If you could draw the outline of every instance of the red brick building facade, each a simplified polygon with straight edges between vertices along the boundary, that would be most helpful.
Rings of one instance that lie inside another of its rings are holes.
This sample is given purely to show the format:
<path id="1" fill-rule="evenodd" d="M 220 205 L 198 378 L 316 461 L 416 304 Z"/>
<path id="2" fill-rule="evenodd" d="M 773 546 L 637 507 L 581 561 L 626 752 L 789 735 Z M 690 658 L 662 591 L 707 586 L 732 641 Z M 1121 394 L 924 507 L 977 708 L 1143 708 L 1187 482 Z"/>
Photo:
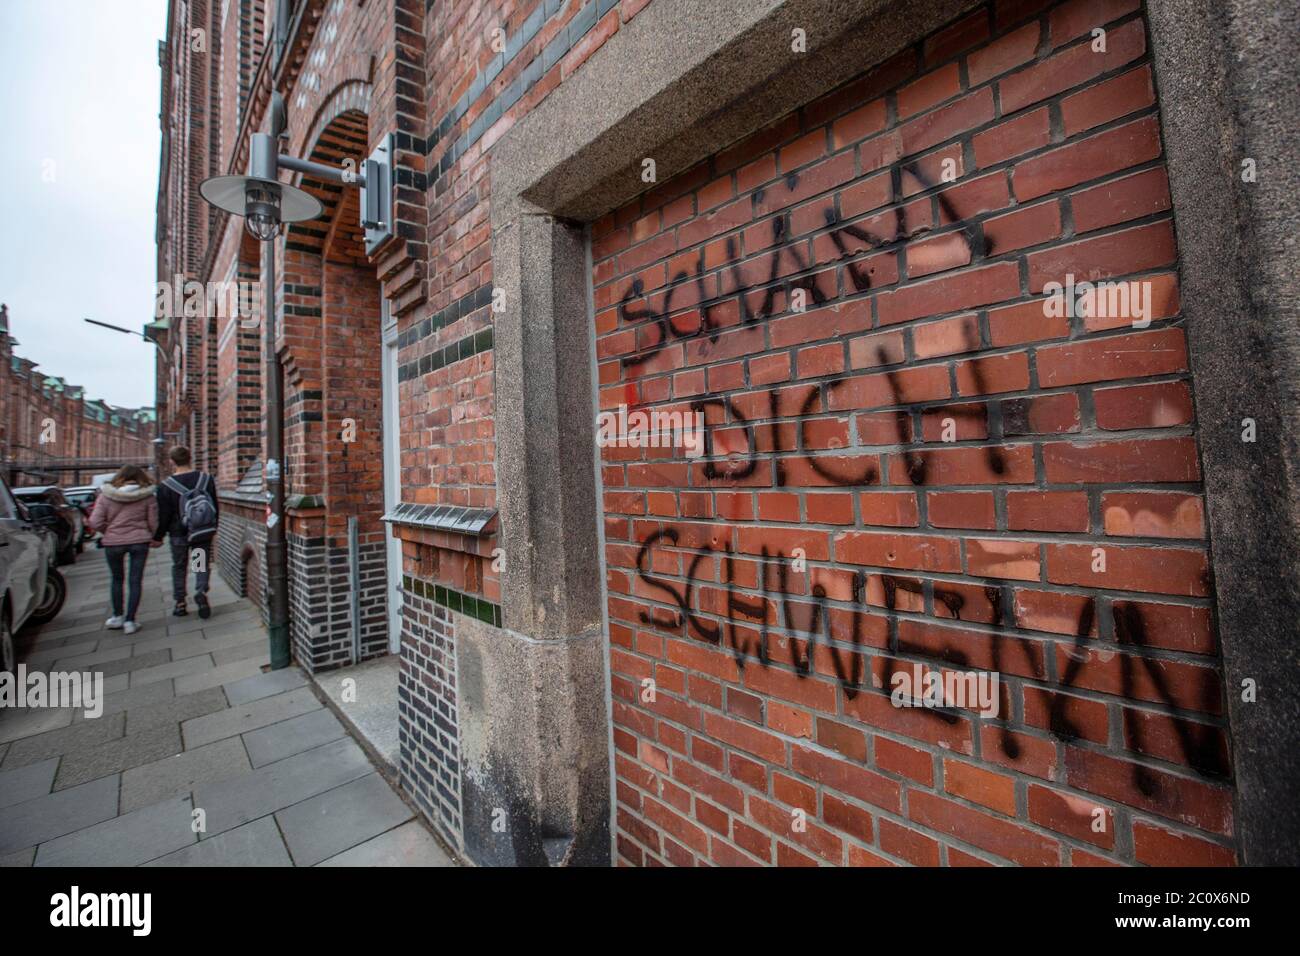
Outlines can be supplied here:
<path id="1" fill-rule="evenodd" d="M 281 153 L 353 170 L 391 135 L 397 180 L 387 239 L 367 252 L 355 187 L 292 174 L 326 211 L 273 240 L 285 452 L 294 658 L 312 672 L 391 652 L 400 655 L 400 782 L 453 847 L 477 863 L 984 865 L 1231 864 L 1268 858 L 1280 790 L 1252 754 L 1277 751 L 1285 728 L 1250 692 L 1284 665 L 1260 607 L 1293 608 L 1295 507 L 1285 492 L 1248 493 L 1235 474 L 1292 473 L 1268 389 L 1237 399 L 1217 320 L 1204 306 L 1224 216 L 1206 211 L 1206 178 L 1241 208 L 1258 208 L 1235 151 L 1204 169 L 1194 141 L 1218 115 L 1202 104 L 1182 53 L 1245 27 L 1129 0 L 868 3 L 847 22 L 819 0 L 704 5 L 668 0 L 296 0 L 279 11 L 260 0 L 172 3 L 163 66 L 163 166 L 159 197 L 159 279 L 261 282 L 264 252 L 236 220 L 201 202 L 202 179 L 246 170 L 250 134 L 267 129 L 273 93 L 289 110 Z M 171 315 L 159 324 L 161 430 L 190 444 L 222 489 L 221 573 L 262 602 L 264 363 L 260 316 Z M 702 417 L 703 451 L 597 441 L 597 415 L 628 410 Z M 991 708 L 892 692 L 930 674 L 996 676 Z M 1266 333 L 1257 352 L 1285 373 L 1291 356 Z M 1270 507 L 1285 518 L 1274 538 L 1249 533 Z M 1271 590 L 1240 582 L 1251 561 L 1264 561 Z M 1251 122 L 1229 109 L 1220 119 L 1248 142 Z M 1245 273 L 1229 271 L 1218 288 L 1246 290 Z"/>
<path id="2" fill-rule="evenodd" d="M 38 368 L 37 364 L 14 353 L 18 342 L 13 336 L 7 306 L 0 306 L 0 455 L 7 480 L 16 485 L 64 484 L 71 485 L 89 483 L 94 474 L 112 471 L 126 463 L 153 464 L 154 412 L 153 408 L 121 408 L 87 397 L 83 388 Z"/>

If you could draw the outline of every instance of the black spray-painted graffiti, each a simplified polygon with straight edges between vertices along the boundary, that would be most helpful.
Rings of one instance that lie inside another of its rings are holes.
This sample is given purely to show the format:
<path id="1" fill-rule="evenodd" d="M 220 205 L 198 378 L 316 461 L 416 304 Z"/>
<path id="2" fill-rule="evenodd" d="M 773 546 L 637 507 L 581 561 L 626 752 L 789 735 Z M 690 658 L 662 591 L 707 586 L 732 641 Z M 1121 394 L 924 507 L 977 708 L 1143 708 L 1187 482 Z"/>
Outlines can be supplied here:
<path id="1" fill-rule="evenodd" d="M 691 276 L 684 269 L 675 274 L 665 294 L 662 311 L 629 308 L 629 303 L 645 291 L 641 280 L 635 279 L 619 303 L 619 316 L 624 327 L 648 320 L 659 328 L 657 342 L 621 359 L 624 368 L 638 366 L 656 355 L 675 338 L 682 339 L 706 333 L 715 342 L 723 327 L 713 319 L 714 310 L 722 304 L 722 298 L 710 298 L 705 287 L 705 253 L 700 249 L 695 279 L 701 308 L 698 328 L 681 330 L 671 320 L 673 295 Z M 791 257 L 798 273 L 811 268 L 791 242 L 787 213 L 771 219 L 774 250 L 761 308 L 751 311 L 748 293 L 753 290 L 740 276 L 734 235 L 726 240 L 727 264 L 733 287 L 725 298 L 737 297 L 743 326 L 772 319 L 782 257 Z M 908 230 L 902 206 L 895 206 L 893 236 L 886 239 L 850 223 L 828 233 L 841 258 L 852 255 L 844 236 L 859 240 L 871 251 L 885 251 L 903 246 L 921 230 Z M 967 225 L 947 196 L 937 193 L 942 220 L 956 223 L 972 263 L 981 260 L 986 252 L 981 231 Z M 868 467 L 856 475 L 839 475 L 811 455 L 807 464 L 824 479 L 838 485 L 870 485 L 880 479 L 877 470 Z M 913 450 L 903 450 L 903 464 L 913 485 L 926 483 L 927 458 Z M 891 169 L 894 194 L 901 194 L 901 184 L 909 177 L 925 191 L 933 186 L 917 168 L 900 164 Z M 827 303 L 832 298 L 821 291 L 815 274 L 792 280 L 789 289 L 806 289 L 815 305 Z M 711 406 L 724 406 L 731 420 L 746 424 L 745 417 L 730 399 L 708 398 L 693 402 L 693 411 L 702 411 Z M 846 267 L 855 291 L 870 289 L 870 275 L 854 260 Z M 777 392 L 769 392 L 773 456 L 782 452 L 777 421 Z M 1001 475 L 1006 465 L 997 447 L 983 446 L 991 472 Z M 886 368 L 885 375 L 893 400 L 889 406 L 901 406 L 901 391 L 896 372 Z M 744 469 L 727 471 L 725 477 L 745 478 L 757 467 L 753 436 L 750 432 L 750 462 Z M 908 444 L 908 411 L 902 408 L 895 414 L 899 444 Z M 978 363 L 971 364 L 975 395 L 985 393 L 985 384 Z M 957 405 L 946 410 L 955 418 L 982 415 L 981 411 Z M 820 395 L 813 388 L 806 397 L 799 417 L 807 417 Z M 883 368 L 893 363 L 882 346 L 875 349 L 876 363 Z M 822 384 L 828 397 L 848 380 L 841 378 Z M 828 227 L 839 220 L 832 204 L 822 211 Z M 704 467 L 708 479 L 725 476 L 711 460 Z M 977 338 L 968 328 L 966 333 L 968 350 L 980 347 Z M 784 471 L 780 459 L 776 458 L 777 484 L 784 484 Z M 793 173 L 785 179 L 787 188 L 793 190 L 799 179 Z M 753 201 L 762 202 L 761 190 Z"/>
<path id="2" fill-rule="evenodd" d="M 673 629 L 682 628 L 694 639 L 730 651 L 739 670 L 754 662 L 765 668 L 773 664 L 769 604 L 774 602 L 777 612 L 776 630 L 795 638 L 789 653 L 797 677 L 813 676 L 818 645 L 823 645 L 845 698 L 851 701 L 868 688 L 861 611 L 871 607 L 866 594 L 870 573 L 862 568 L 852 571 L 848 607 L 851 629 L 847 637 L 833 635 L 828 591 L 819 582 L 811 585 L 811 611 L 794 597 L 790 585 L 791 555 L 762 548 L 759 560 L 759 594 L 751 595 L 737 590 L 733 551 L 729 544 L 721 550 L 725 604 L 722 622 L 697 610 L 695 592 L 701 566 L 715 551 L 707 544 L 701 544 L 691 557 L 682 582 L 652 574 L 653 552 L 657 546 L 677 547 L 682 541 L 680 531 L 670 524 L 644 537 L 636 559 L 637 576 L 676 608 L 669 620 L 642 610 L 641 622 Z M 958 647 L 947 645 L 935 650 L 900 637 L 899 592 L 925 597 L 922 580 L 879 572 L 888 637 L 882 656 L 885 670 L 877 676 L 885 686 L 904 656 L 935 660 L 961 670 L 971 667 L 969 656 Z M 1085 738 L 1065 712 L 1070 700 L 1063 692 L 1075 686 L 1095 623 L 1095 601 L 1087 598 L 1079 611 L 1072 654 L 1055 690 L 1048 692 L 1050 703 L 1048 730 L 1063 741 L 1076 741 Z M 1006 645 L 1018 649 L 1029 674 L 1040 670 L 1025 644 L 1008 636 L 1005 629 L 1021 627 L 1006 585 L 989 583 L 981 589 L 991 611 L 984 622 L 991 625 L 988 672 L 1004 672 Z M 1206 776 L 1221 777 L 1229 773 L 1216 727 L 1175 717 L 1171 720 L 1186 764 Z M 1135 673 L 1140 667 L 1154 687 L 1160 703 L 1174 707 L 1176 699 L 1157 663 L 1143 653 L 1120 654 L 1121 696 L 1127 700 L 1135 699 Z M 1114 606 L 1115 640 L 1141 650 L 1148 648 L 1141 609 L 1125 601 Z M 932 593 L 935 604 L 943 606 L 954 621 L 961 621 L 967 597 L 935 580 Z M 1125 708 L 1125 726 L 1132 749 L 1142 753 L 1145 730 L 1133 708 Z M 1000 748 L 1011 760 L 1020 757 L 1021 749 L 1008 721 L 997 724 Z M 1145 795 L 1158 793 L 1158 779 L 1141 765 L 1135 765 L 1135 783 Z M 952 725 L 962 719 L 953 708 L 939 707 L 920 711 L 930 718 Z M 1207 682 L 1200 708 L 1213 712 L 1217 703 Z M 757 630 L 755 639 L 745 635 Z"/>
<path id="3" fill-rule="evenodd" d="M 813 268 L 798 251 L 791 236 L 788 212 L 770 219 L 772 238 L 771 262 L 760 308 L 751 308 L 748 295 L 753 287 L 742 279 L 735 235 L 725 239 L 726 267 L 723 273 L 731 278 L 732 290 L 712 297 L 706 287 L 705 249 L 699 249 L 694 280 L 701 310 L 697 328 L 681 330 L 671 320 L 673 296 L 692 276 L 687 270 L 678 270 L 668 284 L 662 309 L 632 308 L 628 304 L 644 295 L 644 282 L 634 279 L 618 304 L 619 319 L 624 327 L 647 321 L 658 327 L 658 341 L 621 359 L 625 369 L 648 362 L 672 341 L 707 334 L 714 343 L 725 327 L 714 319 L 715 310 L 733 296 L 738 299 L 742 326 L 773 319 L 777 293 L 804 290 L 815 305 L 825 304 L 835 297 L 823 292 L 815 274 L 792 279 L 787 291 L 778 280 L 784 258 L 793 262 L 793 275 Z M 909 231 L 903 206 L 895 206 L 893 236 L 885 238 L 855 224 L 843 224 L 828 233 L 841 258 L 855 254 L 845 240 L 845 236 L 858 240 L 872 253 L 900 248 L 931 226 Z M 943 220 L 956 223 L 972 263 L 984 258 L 985 248 L 980 230 L 970 227 L 956 211 L 948 197 L 936 193 Z M 901 183 L 911 178 L 923 191 L 934 187 L 917 167 L 897 163 L 891 170 L 894 195 L 901 195 Z M 869 272 L 854 260 L 846 267 L 854 292 L 868 291 L 871 286 Z M 821 213 L 828 227 L 835 227 L 840 219 L 832 204 Z M 800 179 L 793 172 L 785 178 L 786 189 L 793 191 Z M 764 190 L 754 193 L 754 204 L 762 203 Z"/>
<path id="4" fill-rule="evenodd" d="M 703 471 L 705 479 L 741 481 L 752 475 L 763 457 L 757 450 L 756 424 L 752 424 L 733 399 L 705 398 L 691 402 L 692 411 L 705 412 L 712 407 L 724 410 L 729 422 L 741 426 L 746 434 L 747 450 L 743 457 L 728 456 L 727 469 L 720 468 L 714 451 L 713 428 L 706 416 Z M 786 447 L 782 435 L 779 406 L 780 392 L 774 388 L 766 393 L 769 415 L 768 427 L 771 451 L 767 453 L 773 460 L 777 487 L 786 486 L 787 477 L 783 454 L 799 450 L 793 446 Z M 858 473 L 844 474 L 834 469 L 815 455 L 808 455 L 802 460 L 819 476 L 830 484 L 849 487 L 875 485 L 881 481 L 879 469 L 865 464 Z M 806 428 L 808 420 L 823 397 L 828 401 L 849 379 L 839 378 L 810 386 L 798 412 L 797 438 L 799 445 L 807 447 Z M 898 445 L 908 445 L 912 440 L 909 425 L 914 408 L 903 402 L 896 371 L 887 370 L 883 373 L 892 399 L 885 407 L 896 408 L 894 416 Z M 912 448 L 903 447 L 901 455 L 905 473 L 913 485 L 926 485 L 929 464 L 924 454 Z M 1002 476 L 1006 467 L 1002 453 L 996 445 L 987 444 L 980 446 L 991 472 Z M 944 406 L 944 413 L 953 418 L 982 416 L 982 410 L 959 405 Z M 975 392 L 982 395 L 986 385 L 976 363 L 971 369 Z M 877 358 L 883 365 L 887 357 L 883 349 L 877 349 Z"/>
<path id="5" fill-rule="evenodd" d="M 793 637 L 789 658 L 796 675 L 805 679 L 815 672 L 818 643 L 824 646 L 839 685 L 848 701 L 870 691 L 860 608 L 867 608 L 868 571 L 852 571 L 848 607 L 851 626 L 847 637 L 833 635 L 831 598 L 820 582 L 810 586 L 811 607 L 791 597 L 789 555 L 761 548 L 758 594 L 738 591 L 732 546 L 721 549 L 725 607 L 719 620 L 696 609 L 695 593 L 701 566 L 716 552 L 707 544 L 682 546 L 693 552 L 681 582 L 651 573 L 656 547 L 679 548 L 684 536 L 670 524 L 642 538 L 635 565 L 639 578 L 675 609 L 668 621 L 643 610 L 641 622 L 682 629 L 693 639 L 729 650 L 741 672 L 749 662 L 772 666 L 770 606 L 777 607 L 777 628 Z M 630 370 L 642 365 L 674 341 L 704 335 L 715 342 L 725 326 L 714 318 L 724 299 L 738 298 L 741 326 L 771 320 L 779 293 L 803 289 L 817 306 L 832 300 L 812 274 L 780 283 L 782 259 L 788 259 L 796 276 L 813 268 L 794 246 L 787 213 L 773 218 L 771 264 L 757 308 L 750 307 L 751 287 L 742 280 L 735 237 L 727 238 L 725 274 L 731 279 L 731 291 L 707 294 L 703 249 L 699 255 L 695 279 L 700 318 L 696 328 L 680 329 L 671 320 L 674 295 L 691 277 L 684 269 L 671 278 L 660 310 L 630 307 L 645 292 L 641 281 L 635 279 L 617 306 L 622 324 L 658 327 L 657 339 L 620 362 Z M 849 379 L 839 378 L 810 385 L 799 409 L 793 442 L 782 438 L 779 389 L 766 393 L 770 450 L 759 452 L 760 422 L 751 420 L 733 398 L 706 397 L 693 402 L 693 411 L 719 410 L 727 423 L 744 429 L 747 447 L 743 455 L 726 455 L 724 468 L 714 452 L 712 424 L 706 426 L 704 477 L 707 481 L 740 482 L 752 476 L 762 460 L 772 460 L 776 486 L 787 485 L 786 463 L 803 451 L 808 468 L 826 483 L 842 487 L 871 486 L 883 480 L 878 468 L 868 463 L 847 474 L 830 466 L 830 461 L 808 453 L 806 427 L 822 397 L 828 401 Z M 887 635 L 883 658 L 885 684 L 903 655 L 934 658 L 957 668 L 969 667 L 969 656 L 959 647 L 929 648 L 900 637 L 899 593 L 925 598 L 921 580 L 879 573 Z M 1143 652 L 1148 648 L 1142 611 L 1129 601 L 1114 605 L 1114 639 L 1138 651 L 1120 655 L 1122 697 L 1134 698 L 1137 669 L 1141 667 L 1162 705 L 1177 706 L 1159 665 Z M 1006 635 L 1006 629 L 1020 627 L 1008 585 L 990 583 L 981 589 L 990 611 L 980 622 L 990 625 L 988 671 L 1001 673 L 1008 654 L 1018 648 L 1026 672 L 1044 678 L 1026 642 Z M 1078 613 L 1072 654 L 1050 697 L 1048 731 L 1068 742 L 1085 737 L 1066 714 L 1070 698 L 1060 692 L 1076 686 L 1095 624 L 1095 600 L 1087 598 Z M 1187 765 L 1210 777 L 1229 774 L 1216 727 L 1171 716 L 1179 748 Z M 857 240 L 869 253 L 901 247 L 917 234 L 907 229 L 902 206 L 895 206 L 893 235 L 886 239 L 854 224 L 840 225 L 833 204 L 822 212 L 840 259 L 855 255 L 846 239 Z M 891 401 L 879 407 L 894 408 L 899 446 L 913 442 L 908 425 L 918 406 L 905 402 L 896 371 L 884 369 Z M 986 254 L 980 229 L 969 227 L 944 195 L 936 194 L 944 223 L 956 223 L 974 263 Z M 968 599 L 960 590 L 932 582 L 932 601 L 959 622 Z M 905 473 L 913 486 L 926 485 L 930 470 L 924 453 L 904 448 L 901 455 Z M 1131 749 L 1143 753 L 1145 728 L 1133 708 L 1124 708 L 1124 726 Z M 923 191 L 932 187 L 915 168 L 900 165 L 891 170 L 893 195 L 900 195 L 904 176 L 915 180 Z M 1022 749 L 1006 720 L 998 723 L 1000 748 L 1010 759 L 1019 757 Z M 870 273 L 854 260 L 846 267 L 853 293 L 871 289 Z M 1136 785 L 1147 796 L 1158 792 L 1158 780 L 1146 767 L 1135 765 Z M 1002 475 L 1006 466 L 1002 451 L 987 443 L 981 447 L 991 473 Z M 956 710 L 938 706 L 920 712 L 951 725 L 962 719 Z M 970 364 L 974 395 L 986 394 L 979 363 Z M 981 408 L 944 406 L 952 417 L 983 414 Z M 1207 681 L 1201 710 L 1211 712 L 1217 708 Z M 879 367 L 892 364 L 883 347 L 874 354 Z M 980 342 L 967 331 L 967 351 L 977 350 Z M 792 191 L 799 180 L 791 175 L 784 184 Z"/>

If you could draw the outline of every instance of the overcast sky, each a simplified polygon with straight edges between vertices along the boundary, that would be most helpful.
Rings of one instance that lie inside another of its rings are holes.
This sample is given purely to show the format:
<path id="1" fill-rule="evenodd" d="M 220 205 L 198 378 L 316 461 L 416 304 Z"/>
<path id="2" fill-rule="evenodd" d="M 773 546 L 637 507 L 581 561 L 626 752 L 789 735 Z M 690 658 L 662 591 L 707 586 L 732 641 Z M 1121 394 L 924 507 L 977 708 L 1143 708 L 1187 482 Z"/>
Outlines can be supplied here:
<path id="1" fill-rule="evenodd" d="M 158 119 L 160 91 L 157 47 L 165 32 L 166 0 L 0 0 L 0 114 L 5 166 L 0 182 L 0 301 L 8 304 L 10 328 L 19 354 L 38 362 L 42 370 L 88 388 L 88 396 L 126 407 L 153 404 L 153 346 L 142 339 L 84 324 L 84 316 L 135 329 L 152 320 L 156 279 L 154 233 L 160 139 Z"/>

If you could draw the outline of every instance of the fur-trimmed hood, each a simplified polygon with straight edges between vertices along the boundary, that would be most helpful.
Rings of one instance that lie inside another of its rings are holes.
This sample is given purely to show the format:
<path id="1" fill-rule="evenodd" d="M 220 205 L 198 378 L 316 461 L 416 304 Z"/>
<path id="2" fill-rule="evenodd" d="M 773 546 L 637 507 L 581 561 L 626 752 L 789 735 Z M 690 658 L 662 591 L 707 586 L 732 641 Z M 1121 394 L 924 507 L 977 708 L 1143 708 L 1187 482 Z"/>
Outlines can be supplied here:
<path id="1" fill-rule="evenodd" d="M 100 487 L 100 492 L 109 499 L 124 504 L 144 499 L 155 494 L 156 486 L 152 485 L 141 486 L 135 483 L 129 483 L 119 487 L 106 482 Z"/>

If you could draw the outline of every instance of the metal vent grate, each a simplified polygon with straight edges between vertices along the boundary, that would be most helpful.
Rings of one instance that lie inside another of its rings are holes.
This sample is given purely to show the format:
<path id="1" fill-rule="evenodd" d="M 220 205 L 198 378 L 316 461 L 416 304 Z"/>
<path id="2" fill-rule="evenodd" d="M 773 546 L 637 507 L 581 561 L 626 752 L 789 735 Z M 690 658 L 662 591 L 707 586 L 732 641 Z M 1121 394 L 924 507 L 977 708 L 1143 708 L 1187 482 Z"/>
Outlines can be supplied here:
<path id="1" fill-rule="evenodd" d="M 426 528 L 480 537 L 494 525 L 497 514 L 496 509 L 471 508 L 462 506 L 440 505 L 427 505 L 411 503 L 400 503 L 382 517 L 383 521 L 396 524 Z"/>

